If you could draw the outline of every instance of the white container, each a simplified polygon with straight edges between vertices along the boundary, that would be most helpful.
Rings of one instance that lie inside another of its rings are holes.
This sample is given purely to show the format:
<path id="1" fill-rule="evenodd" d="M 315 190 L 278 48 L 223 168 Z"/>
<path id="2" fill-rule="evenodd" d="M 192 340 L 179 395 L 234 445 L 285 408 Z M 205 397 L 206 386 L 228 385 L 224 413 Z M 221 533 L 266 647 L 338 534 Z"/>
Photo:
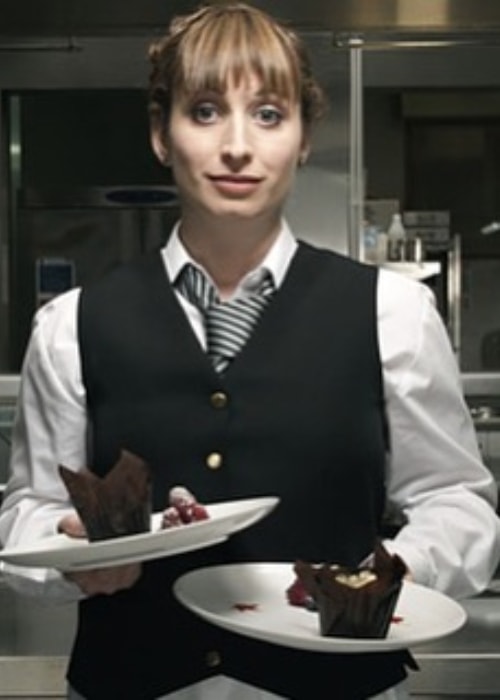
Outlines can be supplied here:
<path id="1" fill-rule="evenodd" d="M 394 213 L 389 227 L 387 232 L 388 236 L 388 260 L 393 261 L 401 261 L 405 259 L 406 231 L 402 222 L 402 218 L 400 213 Z"/>

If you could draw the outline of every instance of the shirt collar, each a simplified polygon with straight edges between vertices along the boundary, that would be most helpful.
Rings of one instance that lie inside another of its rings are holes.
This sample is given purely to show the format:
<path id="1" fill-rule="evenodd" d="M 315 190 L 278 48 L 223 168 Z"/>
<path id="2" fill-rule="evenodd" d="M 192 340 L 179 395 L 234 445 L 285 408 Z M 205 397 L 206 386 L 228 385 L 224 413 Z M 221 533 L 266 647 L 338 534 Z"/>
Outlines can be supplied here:
<path id="1" fill-rule="evenodd" d="M 286 221 L 282 219 L 280 231 L 272 246 L 260 264 L 246 275 L 240 284 L 240 288 L 251 290 L 261 281 L 263 274 L 267 271 L 271 274 L 275 287 L 280 288 L 298 244 Z M 207 273 L 200 265 L 193 260 L 179 238 L 178 231 L 181 223 L 177 221 L 166 244 L 161 251 L 169 280 L 173 282 L 186 264 L 190 263 L 195 265 Z"/>

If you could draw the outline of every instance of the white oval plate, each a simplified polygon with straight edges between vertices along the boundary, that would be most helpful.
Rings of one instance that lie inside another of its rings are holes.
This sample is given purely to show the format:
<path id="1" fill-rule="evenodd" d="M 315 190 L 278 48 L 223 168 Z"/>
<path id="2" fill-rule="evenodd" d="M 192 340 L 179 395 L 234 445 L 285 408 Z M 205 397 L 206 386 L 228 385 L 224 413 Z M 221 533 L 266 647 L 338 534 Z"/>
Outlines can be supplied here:
<path id="1" fill-rule="evenodd" d="M 174 594 L 183 605 L 209 622 L 226 629 L 246 636 L 289 647 L 312 651 L 343 653 L 379 652 L 406 648 L 451 634 L 465 623 L 466 613 L 458 603 L 441 593 L 414 583 L 404 582 L 395 612 L 400 620 L 391 624 L 387 637 L 383 639 L 357 639 L 320 636 L 318 614 L 289 604 L 286 597 L 286 590 L 295 579 L 292 563 L 258 563 L 254 564 L 235 564 L 197 569 L 181 576 L 174 584 Z"/>
<path id="2" fill-rule="evenodd" d="M 93 542 L 89 542 L 86 538 L 76 539 L 62 534 L 44 538 L 30 546 L 6 548 L 0 551 L 0 559 L 15 566 L 54 568 L 69 571 L 104 567 L 171 556 L 185 552 L 207 547 L 225 540 L 232 534 L 253 524 L 271 512 L 280 500 L 275 497 L 251 498 L 206 505 L 210 519 L 168 529 L 160 529 L 162 512 L 153 514 L 151 532 Z"/>

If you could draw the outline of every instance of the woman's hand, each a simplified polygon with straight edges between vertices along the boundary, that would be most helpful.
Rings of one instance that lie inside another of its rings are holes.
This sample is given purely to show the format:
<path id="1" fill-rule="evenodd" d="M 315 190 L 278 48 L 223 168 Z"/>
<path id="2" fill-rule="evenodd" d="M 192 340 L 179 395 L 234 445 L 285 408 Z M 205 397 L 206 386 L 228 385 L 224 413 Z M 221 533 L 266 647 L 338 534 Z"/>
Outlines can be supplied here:
<path id="1" fill-rule="evenodd" d="M 66 534 L 70 537 L 79 538 L 86 537 L 86 531 L 81 520 L 78 515 L 75 513 L 64 516 L 61 520 L 58 525 L 58 532 Z"/>
<path id="2" fill-rule="evenodd" d="M 64 577 L 77 585 L 85 595 L 90 596 L 98 594 L 111 594 L 132 587 L 140 577 L 142 569 L 140 564 L 133 563 L 119 566 L 70 572 L 63 572 Z M 62 518 L 58 526 L 58 531 L 71 537 L 80 538 L 86 536 L 86 531 L 80 519 L 76 513 Z"/>
<path id="3" fill-rule="evenodd" d="M 133 563 L 114 567 L 91 569 L 83 571 L 65 572 L 64 575 L 69 581 L 76 583 L 83 593 L 88 596 L 99 594 L 105 594 L 109 595 L 132 587 L 140 577 L 142 570 L 140 564 Z"/>

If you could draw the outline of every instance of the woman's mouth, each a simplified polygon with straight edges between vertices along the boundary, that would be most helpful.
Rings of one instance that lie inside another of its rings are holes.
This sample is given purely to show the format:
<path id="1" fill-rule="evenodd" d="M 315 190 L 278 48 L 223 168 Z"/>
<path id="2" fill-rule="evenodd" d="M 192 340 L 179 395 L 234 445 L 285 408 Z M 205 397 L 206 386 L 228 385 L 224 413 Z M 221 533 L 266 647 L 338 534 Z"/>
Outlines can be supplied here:
<path id="1" fill-rule="evenodd" d="M 255 192 L 261 182 L 261 178 L 250 176 L 220 175 L 213 176 L 209 176 L 209 179 L 217 190 L 219 192 L 227 196 L 240 197 L 245 197 L 250 195 Z"/>

